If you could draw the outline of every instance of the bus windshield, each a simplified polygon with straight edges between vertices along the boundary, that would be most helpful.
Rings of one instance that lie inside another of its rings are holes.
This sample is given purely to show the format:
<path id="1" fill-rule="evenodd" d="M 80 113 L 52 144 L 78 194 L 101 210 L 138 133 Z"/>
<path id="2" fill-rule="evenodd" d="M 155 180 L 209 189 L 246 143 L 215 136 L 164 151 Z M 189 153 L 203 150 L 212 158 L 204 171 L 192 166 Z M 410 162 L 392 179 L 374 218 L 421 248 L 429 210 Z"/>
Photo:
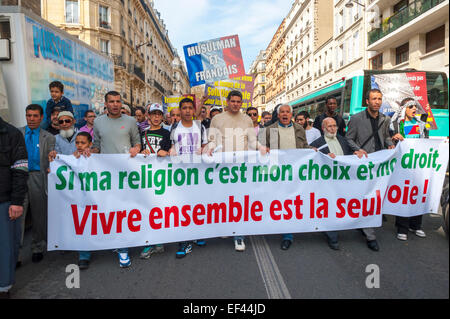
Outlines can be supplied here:
<path id="1" fill-rule="evenodd" d="M 434 72 L 410 70 L 368 70 L 364 72 L 364 92 L 366 92 L 373 87 L 373 76 L 381 76 L 385 75 L 386 77 L 402 75 L 407 75 L 424 73 L 426 78 L 426 90 L 428 102 L 432 110 L 433 109 L 448 109 L 448 83 L 446 74 L 441 72 Z M 411 87 L 411 93 L 416 93 L 412 90 L 415 88 Z M 394 85 L 391 90 L 398 88 Z M 366 106 L 365 100 L 361 103 Z M 418 80 L 416 84 L 420 85 Z"/>

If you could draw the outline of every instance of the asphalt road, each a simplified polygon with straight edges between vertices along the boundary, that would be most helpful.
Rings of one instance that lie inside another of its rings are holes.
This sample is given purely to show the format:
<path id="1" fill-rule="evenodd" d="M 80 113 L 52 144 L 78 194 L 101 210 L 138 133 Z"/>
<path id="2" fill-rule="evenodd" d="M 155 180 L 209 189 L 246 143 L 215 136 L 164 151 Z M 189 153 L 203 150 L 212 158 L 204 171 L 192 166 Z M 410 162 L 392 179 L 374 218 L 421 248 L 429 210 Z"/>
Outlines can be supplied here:
<path id="1" fill-rule="evenodd" d="M 280 249 L 281 235 L 253 236 L 246 239 L 246 252 L 236 252 L 231 238 L 208 239 L 205 247 L 194 246 L 193 252 L 183 259 L 175 259 L 176 244 L 165 244 L 165 252 L 145 260 L 139 259 L 140 248 L 131 248 L 132 266 L 127 269 L 119 268 L 117 254 L 110 251 L 98 251 L 93 254 L 90 268 L 80 272 L 80 287 L 68 289 L 65 281 L 73 272 L 65 272 L 68 265 L 77 263 L 77 254 L 73 252 L 48 252 L 39 264 L 31 263 L 30 234 L 26 232 L 23 264 L 17 271 L 16 283 L 11 292 L 12 298 L 32 298 L 47 299 L 70 298 L 118 298 L 187 299 L 316 299 L 340 298 L 349 299 L 449 298 L 449 242 L 442 229 L 442 217 L 438 215 L 425 215 L 423 225 L 427 238 L 423 239 L 410 234 L 407 242 L 397 241 L 394 225 L 394 217 L 390 216 L 377 231 L 380 251 L 374 252 L 368 249 L 361 233 L 356 230 L 340 231 L 340 251 L 334 251 L 328 248 L 324 234 L 319 233 L 295 234 L 293 244 L 287 252 Z M 366 279 L 379 273 L 379 288 L 367 288 Z M 379 271 L 367 270 L 367 265 L 375 265 Z"/>

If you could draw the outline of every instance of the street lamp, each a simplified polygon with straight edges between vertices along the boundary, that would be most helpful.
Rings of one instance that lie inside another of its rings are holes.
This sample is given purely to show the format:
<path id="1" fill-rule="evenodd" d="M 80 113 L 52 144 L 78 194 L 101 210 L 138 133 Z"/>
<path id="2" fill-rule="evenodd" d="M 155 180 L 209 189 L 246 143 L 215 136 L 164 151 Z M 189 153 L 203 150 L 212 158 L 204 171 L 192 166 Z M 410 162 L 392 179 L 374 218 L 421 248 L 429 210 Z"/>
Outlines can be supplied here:
<path id="1" fill-rule="evenodd" d="M 141 47 L 145 45 L 150 46 L 151 45 L 150 41 L 149 41 L 142 43 L 136 46 L 136 50 L 137 50 Z"/>
<path id="2" fill-rule="evenodd" d="M 358 2 L 354 0 L 350 0 L 345 4 L 345 7 L 350 8 L 351 8 L 355 5 L 352 4 L 355 3 L 363 7 L 364 9 L 365 7 L 365 5 Z"/>

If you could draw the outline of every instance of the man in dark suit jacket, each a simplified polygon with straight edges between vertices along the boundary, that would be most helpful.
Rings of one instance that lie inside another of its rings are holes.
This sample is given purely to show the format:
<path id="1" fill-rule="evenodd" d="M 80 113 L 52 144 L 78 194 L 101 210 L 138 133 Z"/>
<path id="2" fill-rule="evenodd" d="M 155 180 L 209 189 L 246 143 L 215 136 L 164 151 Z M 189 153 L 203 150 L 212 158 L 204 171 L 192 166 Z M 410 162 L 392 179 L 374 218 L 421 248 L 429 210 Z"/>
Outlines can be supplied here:
<path id="1" fill-rule="evenodd" d="M 29 171 L 28 188 L 24 203 L 24 217 L 22 221 L 22 243 L 25 223 L 25 217 L 28 212 L 31 212 L 32 224 L 32 262 L 39 262 L 42 258 L 46 247 L 47 233 L 47 171 L 49 167 L 48 154 L 55 148 L 55 137 L 50 133 L 40 127 L 44 115 L 42 107 L 36 104 L 32 104 L 26 107 L 26 116 L 27 126 L 21 128 L 20 130 L 24 136 L 28 155 L 28 167 Z"/>
<path id="2" fill-rule="evenodd" d="M 370 89 L 366 95 L 366 100 L 367 108 L 364 110 L 352 116 L 348 124 L 348 129 L 346 135 L 348 141 L 354 148 L 358 147 L 362 149 L 367 153 L 371 153 L 385 149 L 391 149 L 395 147 L 389 132 L 390 122 L 390 117 L 387 116 L 379 112 L 382 102 L 382 92 L 378 89 Z M 367 245 L 371 250 L 378 251 L 379 247 L 377 242 L 374 228 L 364 228 L 362 231 L 367 240 Z"/>
<path id="3" fill-rule="evenodd" d="M 337 133 L 338 128 L 336 122 L 333 118 L 329 117 L 322 120 L 322 130 L 324 135 L 317 139 L 312 142 L 310 146 L 317 148 L 317 150 L 334 158 L 338 155 L 356 155 L 360 158 L 365 154 L 364 151 L 350 145 L 345 137 L 343 137 Z M 335 231 L 324 232 L 326 233 L 328 241 L 328 244 L 331 249 L 337 250 L 339 249 L 338 238 L 338 233 Z"/>

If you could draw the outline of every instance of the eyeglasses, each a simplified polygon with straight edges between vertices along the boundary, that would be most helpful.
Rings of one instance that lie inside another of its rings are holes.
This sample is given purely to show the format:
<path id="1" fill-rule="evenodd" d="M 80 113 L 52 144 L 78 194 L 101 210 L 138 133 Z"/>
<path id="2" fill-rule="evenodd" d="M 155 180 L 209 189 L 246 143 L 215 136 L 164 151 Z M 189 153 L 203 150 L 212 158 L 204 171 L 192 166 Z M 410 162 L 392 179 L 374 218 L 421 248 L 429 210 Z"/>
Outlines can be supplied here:
<path id="1" fill-rule="evenodd" d="M 259 114 L 255 113 L 248 113 L 249 116 L 256 116 Z"/>
<path id="2" fill-rule="evenodd" d="M 61 120 L 57 121 L 60 123 L 58 124 L 64 124 L 64 123 L 68 124 L 72 123 L 72 120 L 68 119 L 64 119 L 66 120 Z"/>

